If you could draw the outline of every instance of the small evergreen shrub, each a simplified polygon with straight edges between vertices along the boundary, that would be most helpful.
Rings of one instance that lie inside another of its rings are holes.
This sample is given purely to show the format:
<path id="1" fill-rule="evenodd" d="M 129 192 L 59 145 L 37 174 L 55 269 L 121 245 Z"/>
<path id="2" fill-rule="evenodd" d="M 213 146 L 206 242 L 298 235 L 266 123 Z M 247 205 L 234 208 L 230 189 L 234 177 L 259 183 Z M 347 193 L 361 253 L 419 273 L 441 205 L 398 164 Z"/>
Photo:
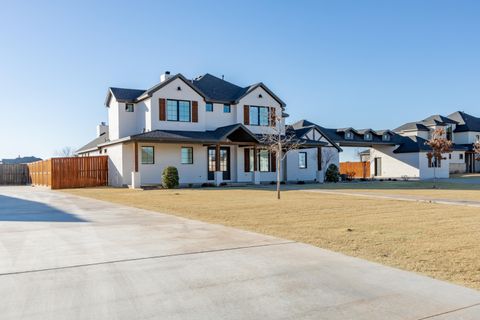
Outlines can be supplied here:
<path id="1" fill-rule="evenodd" d="M 338 182 L 340 177 L 340 175 L 338 167 L 334 164 L 330 164 L 327 169 L 325 175 L 325 181 L 328 182 Z"/>
<path id="2" fill-rule="evenodd" d="M 179 177 L 177 168 L 172 166 L 171 166 L 164 168 L 162 175 L 162 186 L 165 188 L 170 189 L 177 188 L 179 185 Z"/>

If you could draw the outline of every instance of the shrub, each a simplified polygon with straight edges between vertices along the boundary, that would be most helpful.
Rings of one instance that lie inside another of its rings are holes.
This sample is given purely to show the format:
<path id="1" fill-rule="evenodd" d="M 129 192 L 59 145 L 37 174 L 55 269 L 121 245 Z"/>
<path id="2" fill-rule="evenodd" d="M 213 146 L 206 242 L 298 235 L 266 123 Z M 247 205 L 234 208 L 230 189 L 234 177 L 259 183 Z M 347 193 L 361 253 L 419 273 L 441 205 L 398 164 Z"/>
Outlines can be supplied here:
<path id="1" fill-rule="evenodd" d="M 297 184 L 301 185 L 305 184 L 305 181 L 301 180 L 296 182 L 298 183 Z"/>
<path id="2" fill-rule="evenodd" d="M 178 171 L 176 167 L 169 166 L 164 169 L 162 175 L 162 186 L 165 188 L 170 189 L 177 188 L 179 185 L 179 178 Z"/>
<path id="3" fill-rule="evenodd" d="M 347 178 L 348 181 L 352 181 L 354 178 L 356 174 L 354 171 L 348 171 L 350 172 L 346 172 Z"/>
<path id="4" fill-rule="evenodd" d="M 201 187 L 205 188 L 210 187 L 215 187 L 215 184 L 213 183 L 202 183 Z"/>
<path id="5" fill-rule="evenodd" d="M 338 167 L 334 164 L 330 164 L 327 169 L 325 175 L 325 181 L 330 182 L 338 182 L 340 177 L 339 171 Z"/>

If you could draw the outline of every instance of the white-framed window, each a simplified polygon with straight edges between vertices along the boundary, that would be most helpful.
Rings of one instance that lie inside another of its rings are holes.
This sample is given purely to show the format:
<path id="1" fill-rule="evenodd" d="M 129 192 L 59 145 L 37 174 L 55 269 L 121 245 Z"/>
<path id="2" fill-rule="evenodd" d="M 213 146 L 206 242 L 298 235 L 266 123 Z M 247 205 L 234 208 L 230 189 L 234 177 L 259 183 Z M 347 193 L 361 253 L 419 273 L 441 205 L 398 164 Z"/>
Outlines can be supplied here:
<path id="1" fill-rule="evenodd" d="M 193 164 L 193 147 L 182 147 L 181 150 L 181 164 Z"/>
<path id="2" fill-rule="evenodd" d="M 258 154 L 259 166 L 259 171 L 264 172 L 268 172 L 269 170 L 269 151 L 267 150 L 259 150 Z"/>
<path id="3" fill-rule="evenodd" d="M 384 133 L 382 137 L 382 140 L 385 141 L 390 141 L 390 134 L 386 133 Z"/>
<path id="4" fill-rule="evenodd" d="M 154 164 L 154 147 L 152 146 L 142 146 L 141 149 L 141 163 L 144 164 Z"/>
<path id="5" fill-rule="evenodd" d="M 213 112 L 214 108 L 213 107 L 213 103 L 207 102 L 206 105 L 206 112 Z"/>
<path id="6" fill-rule="evenodd" d="M 305 152 L 299 152 L 298 155 L 298 167 L 301 169 L 306 169 L 307 167 L 307 153 Z"/>
<path id="7" fill-rule="evenodd" d="M 229 104 L 224 104 L 224 108 L 223 109 L 224 113 L 231 113 L 231 105 Z"/>
<path id="8" fill-rule="evenodd" d="M 367 132 L 366 134 L 365 132 L 364 139 L 369 141 L 372 140 L 372 134 L 369 132 Z"/>
<path id="9" fill-rule="evenodd" d="M 125 110 L 127 112 L 134 112 L 134 104 L 132 103 L 126 103 Z"/>
<path id="10" fill-rule="evenodd" d="M 353 138 L 353 133 L 350 131 L 346 131 L 345 134 L 345 139 L 348 140 L 352 140 Z"/>

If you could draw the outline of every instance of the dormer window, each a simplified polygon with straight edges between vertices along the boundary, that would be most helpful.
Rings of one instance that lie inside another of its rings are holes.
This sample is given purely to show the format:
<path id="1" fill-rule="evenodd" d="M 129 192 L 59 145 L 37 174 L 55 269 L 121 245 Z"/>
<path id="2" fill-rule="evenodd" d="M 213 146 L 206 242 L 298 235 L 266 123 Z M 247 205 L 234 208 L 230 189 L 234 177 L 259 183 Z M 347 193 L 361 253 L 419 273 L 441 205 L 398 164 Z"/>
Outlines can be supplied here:
<path id="1" fill-rule="evenodd" d="M 352 140 L 353 138 L 353 133 L 350 131 L 346 131 L 345 134 L 345 139 L 348 140 Z"/>
<path id="2" fill-rule="evenodd" d="M 364 140 L 368 140 L 368 141 L 372 140 L 372 133 L 368 132 L 364 134 Z"/>
<path id="3" fill-rule="evenodd" d="M 125 111 L 128 112 L 134 112 L 134 104 L 132 103 L 127 103 L 125 107 Z"/>
<path id="4" fill-rule="evenodd" d="M 386 133 L 384 135 L 383 133 L 382 140 L 385 141 L 390 141 L 390 134 Z"/>

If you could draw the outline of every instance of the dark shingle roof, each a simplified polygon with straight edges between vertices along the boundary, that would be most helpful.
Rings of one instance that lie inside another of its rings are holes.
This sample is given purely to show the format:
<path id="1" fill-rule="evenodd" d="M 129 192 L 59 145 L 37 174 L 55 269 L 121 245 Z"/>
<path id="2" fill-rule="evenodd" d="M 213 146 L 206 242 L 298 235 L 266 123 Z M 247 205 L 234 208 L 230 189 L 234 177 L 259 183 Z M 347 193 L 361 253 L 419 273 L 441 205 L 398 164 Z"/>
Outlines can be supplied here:
<path id="1" fill-rule="evenodd" d="M 455 132 L 462 132 L 471 131 L 480 132 L 480 118 L 475 117 L 466 113 L 460 111 L 456 111 L 447 117 L 451 119 L 458 123 L 456 127 Z"/>
<path id="2" fill-rule="evenodd" d="M 108 132 L 104 132 L 106 133 L 103 133 L 99 136 L 94 139 L 82 147 L 78 149 L 75 153 L 80 153 L 90 150 L 98 148 L 98 145 L 109 141 L 109 136 Z"/>
<path id="3" fill-rule="evenodd" d="M 212 143 L 224 141 L 228 139 L 239 139 L 245 142 L 258 142 L 257 137 L 241 124 L 235 124 L 227 126 L 220 127 L 215 130 L 205 131 L 188 131 L 166 130 L 155 130 L 144 133 L 131 136 L 131 140 L 146 140 L 153 141 L 176 142 Z"/>
<path id="4" fill-rule="evenodd" d="M 14 159 L 2 159 L 0 162 L 0 163 L 5 164 L 25 164 L 34 162 L 42 160 L 43 159 L 32 156 L 29 156 L 27 157 L 18 157 Z"/>
<path id="5" fill-rule="evenodd" d="M 409 122 L 393 130 L 394 132 L 409 131 L 431 131 L 426 126 L 418 122 Z"/>
<path id="6" fill-rule="evenodd" d="M 429 125 L 437 125 L 452 124 L 456 124 L 457 122 L 453 120 L 443 116 L 439 115 L 433 115 L 421 121 L 422 124 Z"/>
<path id="7" fill-rule="evenodd" d="M 193 79 L 193 84 L 211 100 L 226 102 L 233 102 L 235 101 L 247 92 L 249 87 L 242 88 L 227 81 L 218 78 L 208 73 L 204 75 L 194 80 Z"/>
<path id="8" fill-rule="evenodd" d="M 110 90 L 117 101 L 123 101 L 132 102 L 141 95 L 145 92 L 145 90 L 137 89 L 129 89 L 123 88 L 109 87 Z"/>

